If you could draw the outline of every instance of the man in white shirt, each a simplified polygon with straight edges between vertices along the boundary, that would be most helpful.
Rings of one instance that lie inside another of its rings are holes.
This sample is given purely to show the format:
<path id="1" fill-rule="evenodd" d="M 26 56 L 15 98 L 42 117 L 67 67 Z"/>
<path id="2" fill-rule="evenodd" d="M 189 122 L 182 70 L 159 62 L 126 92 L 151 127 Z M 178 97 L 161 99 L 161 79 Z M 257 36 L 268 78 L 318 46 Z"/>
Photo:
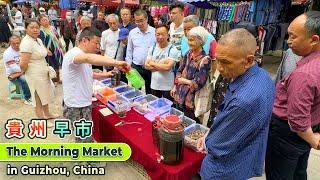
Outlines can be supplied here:
<path id="1" fill-rule="evenodd" d="M 76 120 L 84 119 L 87 121 L 92 121 L 91 112 L 92 99 L 93 89 L 93 79 L 100 79 L 112 76 L 112 72 L 97 73 L 93 72 L 91 65 L 106 66 L 114 66 L 121 70 L 126 72 L 130 69 L 130 65 L 124 61 L 117 61 L 108 57 L 95 54 L 100 51 L 100 45 L 101 33 L 98 29 L 94 28 L 85 28 L 82 32 L 79 38 L 79 45 L 69 50 L 65 55 L 63 60 L 62 69 L 63 92 L 64 100 L 64 107 L 63 114 L 66 119 L 70 119 L 73 124 Z M 76 142 L 93 142 L 92 136 L 82 139 L 76 136 Z"/>
<path id="2" fill-rule="evenodd" d="M 31 105 L 31 96 L 29 88 L 24 75 L 21 71 L 19 64 L 20 61 L 19 48 L 21 41 L 20 37 L 15 35 L 14 35 L 9 38 L 10 47 L 5 50 L 3 54 L 4 65 L 8 79 L 9 80 L 21 88 L 24 96 L 25 101 L 23 102 L 26 104 Z"/>
<path id="3" fill-rule="evenodd" d="M 51 7 L 48 11 L 48 15 L 54 26 L 55 27 L 57 27 L 57 23 L 58 15 L 57 11 L 55 10 L 53 6 L 51 6 Z"/>
<path id="4" fill-rule="evenodd" d="M 151 90 L 152 94 L 160 98 L 164 97 L 168 99 L 172 99 L 170 92 L 174 85 L 174 78 L 173 67 L 175 63 L 179 61 L 180 56 L 179 52 L 173 45 L 168 42 L 168 26 L 162 25 L 156 28 L 156 39 L 157 43 L 153 46 L 149 48 L 148 55 L 147 59 L 145 63 L 145 68 L 152 72 L 151 79 Z"/>
<path id="5" fill-rule="evenodd" d="M 181 50 L 181 40 L 184 35 L 183 23 L 184 13 L 184 6 L 182 3 L 178 2 L 172 4 L 169 9 L 170 11 L 170 19 L 172 23 L 170 24 L 170 28 L 169 32 L 170 36 L 170 41 L 180 52 Z"/>
<path id="6" fill-rule="evenodd" d="M 17 26 L 23 26 L 23 17 L 21 12 L 18 8 L 17 10 L 17 6 L 15 6 L 11 9 L 15 12 L 14 21 L 16 25 Z"/>
<path id="7" fill-rule="evenodd" d="M 110 28 L 102 32 L 101 43 L 101 54 L 114 59 L 116 58 L 116 53 L 119 43 L 118 38 L 119 40 L 119 17 L 115 14 L 111 14 L 106 17 L 106 20 Z M 105 66 L 106 70 L 110 70 L 110 68 L 106 67 Z"/>

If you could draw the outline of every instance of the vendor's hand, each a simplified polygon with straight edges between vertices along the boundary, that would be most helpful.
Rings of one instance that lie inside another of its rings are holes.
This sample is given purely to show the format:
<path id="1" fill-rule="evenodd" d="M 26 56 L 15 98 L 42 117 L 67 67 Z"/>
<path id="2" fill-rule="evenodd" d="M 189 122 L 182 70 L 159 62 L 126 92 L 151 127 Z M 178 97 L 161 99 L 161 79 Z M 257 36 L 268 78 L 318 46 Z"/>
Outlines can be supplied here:
<path id="1" fill-rule="evenodd" d="M 176 86 L 174 86 L 172 90 L 170 92 L 171 97 L 175 98 L 174 97 L 176 92 Z"/>
<path id="2" fill-rule="evenodd" d="M 205 145 L 204 147 L 205 141 L 205 137 L 202 137 L 198 139 L 197 144 L 197 149 L 198 151 L 203 153 L 207 153 L 205 150 Z"/>
<path id="3" fill-rule="evenodd" d="M 52 56 L 54 54 L 49 50 L 47 48 L 47 54 L 48 56 Z"/>
<path id="4" fill-rule="evenodd" d="M 125 73 L 129 71 L 130 71 L 131 67 L 132 66 L 125 61 L 117 61 L 117 63 L 116 67 L 121 71 L 125 72 Z"/>
<path id="5" fill-rule="evenodd" d="M 109 72 L 104 72 L 105 74 L 104 75 L 109 78 L 109 77 L 113 77 L 114 76 L 114 72 L 112 71 L 107 71 Z"/>

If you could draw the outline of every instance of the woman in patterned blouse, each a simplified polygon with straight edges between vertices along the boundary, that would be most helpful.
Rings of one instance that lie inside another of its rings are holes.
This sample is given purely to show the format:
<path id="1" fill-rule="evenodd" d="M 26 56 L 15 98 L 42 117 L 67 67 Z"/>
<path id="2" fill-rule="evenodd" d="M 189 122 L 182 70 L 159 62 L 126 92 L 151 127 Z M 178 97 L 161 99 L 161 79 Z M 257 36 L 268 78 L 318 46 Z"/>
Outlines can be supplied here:
<path id="1" fill-rule="evenodd" d="M 180 64 L 179 68 L 176 75 L 175 81 L 175 85 L 171 92 L 171 95 L 174 99 L 176 107 L 184 112 L 186 116 L 187 116 L 199 122 L 199 120 L 195 117 L 194 112 L 194 101 L 195 93 L 199 90 L 205 85 L 211 65 L 211 61 L 210 57 L 206 55 L 202 48 L 203 44 L 207 41 L 208 31 L 204 28 L 200 26 L 191 29 L 188 34 L 188 42 L 190 49 L 189 51 Z"/>

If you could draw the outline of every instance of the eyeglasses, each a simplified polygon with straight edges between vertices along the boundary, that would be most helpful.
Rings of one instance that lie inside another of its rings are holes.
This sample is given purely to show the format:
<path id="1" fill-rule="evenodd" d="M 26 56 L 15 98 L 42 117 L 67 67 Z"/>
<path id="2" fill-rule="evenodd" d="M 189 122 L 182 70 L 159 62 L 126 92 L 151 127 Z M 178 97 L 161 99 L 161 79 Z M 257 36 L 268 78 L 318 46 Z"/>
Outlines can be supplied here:
<path id="1" fill-rule="evenodd" d="M 146 19 L 142 19 L 140 20 L 135 20 L 136 25 L 137 24 L 140 24 L 146 21 Z"/>

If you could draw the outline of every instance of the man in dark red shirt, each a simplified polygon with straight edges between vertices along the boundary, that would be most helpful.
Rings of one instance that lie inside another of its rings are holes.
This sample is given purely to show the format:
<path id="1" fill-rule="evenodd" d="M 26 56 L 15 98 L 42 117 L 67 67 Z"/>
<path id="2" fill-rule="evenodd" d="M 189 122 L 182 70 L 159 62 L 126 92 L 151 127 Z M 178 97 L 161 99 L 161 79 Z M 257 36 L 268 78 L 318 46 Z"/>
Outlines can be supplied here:
<path id="1" fill-rule="evenodd" d="M 288 29 L 289 37 L 288 44 L 294 53 L 303 57 L 297 64 L 297 68 L 290 74 L 277 83 L 276 90 L 276 95 L 273 108 L 273 114 L 269 132 L 269 136 L 266 157 L 266 176 L 268 180 L 307 180 L 307 171 L 308 159 L 311 148 L 320 150 L 320 11 L 310 11 L 299 16 L 291 23 Z"/>

